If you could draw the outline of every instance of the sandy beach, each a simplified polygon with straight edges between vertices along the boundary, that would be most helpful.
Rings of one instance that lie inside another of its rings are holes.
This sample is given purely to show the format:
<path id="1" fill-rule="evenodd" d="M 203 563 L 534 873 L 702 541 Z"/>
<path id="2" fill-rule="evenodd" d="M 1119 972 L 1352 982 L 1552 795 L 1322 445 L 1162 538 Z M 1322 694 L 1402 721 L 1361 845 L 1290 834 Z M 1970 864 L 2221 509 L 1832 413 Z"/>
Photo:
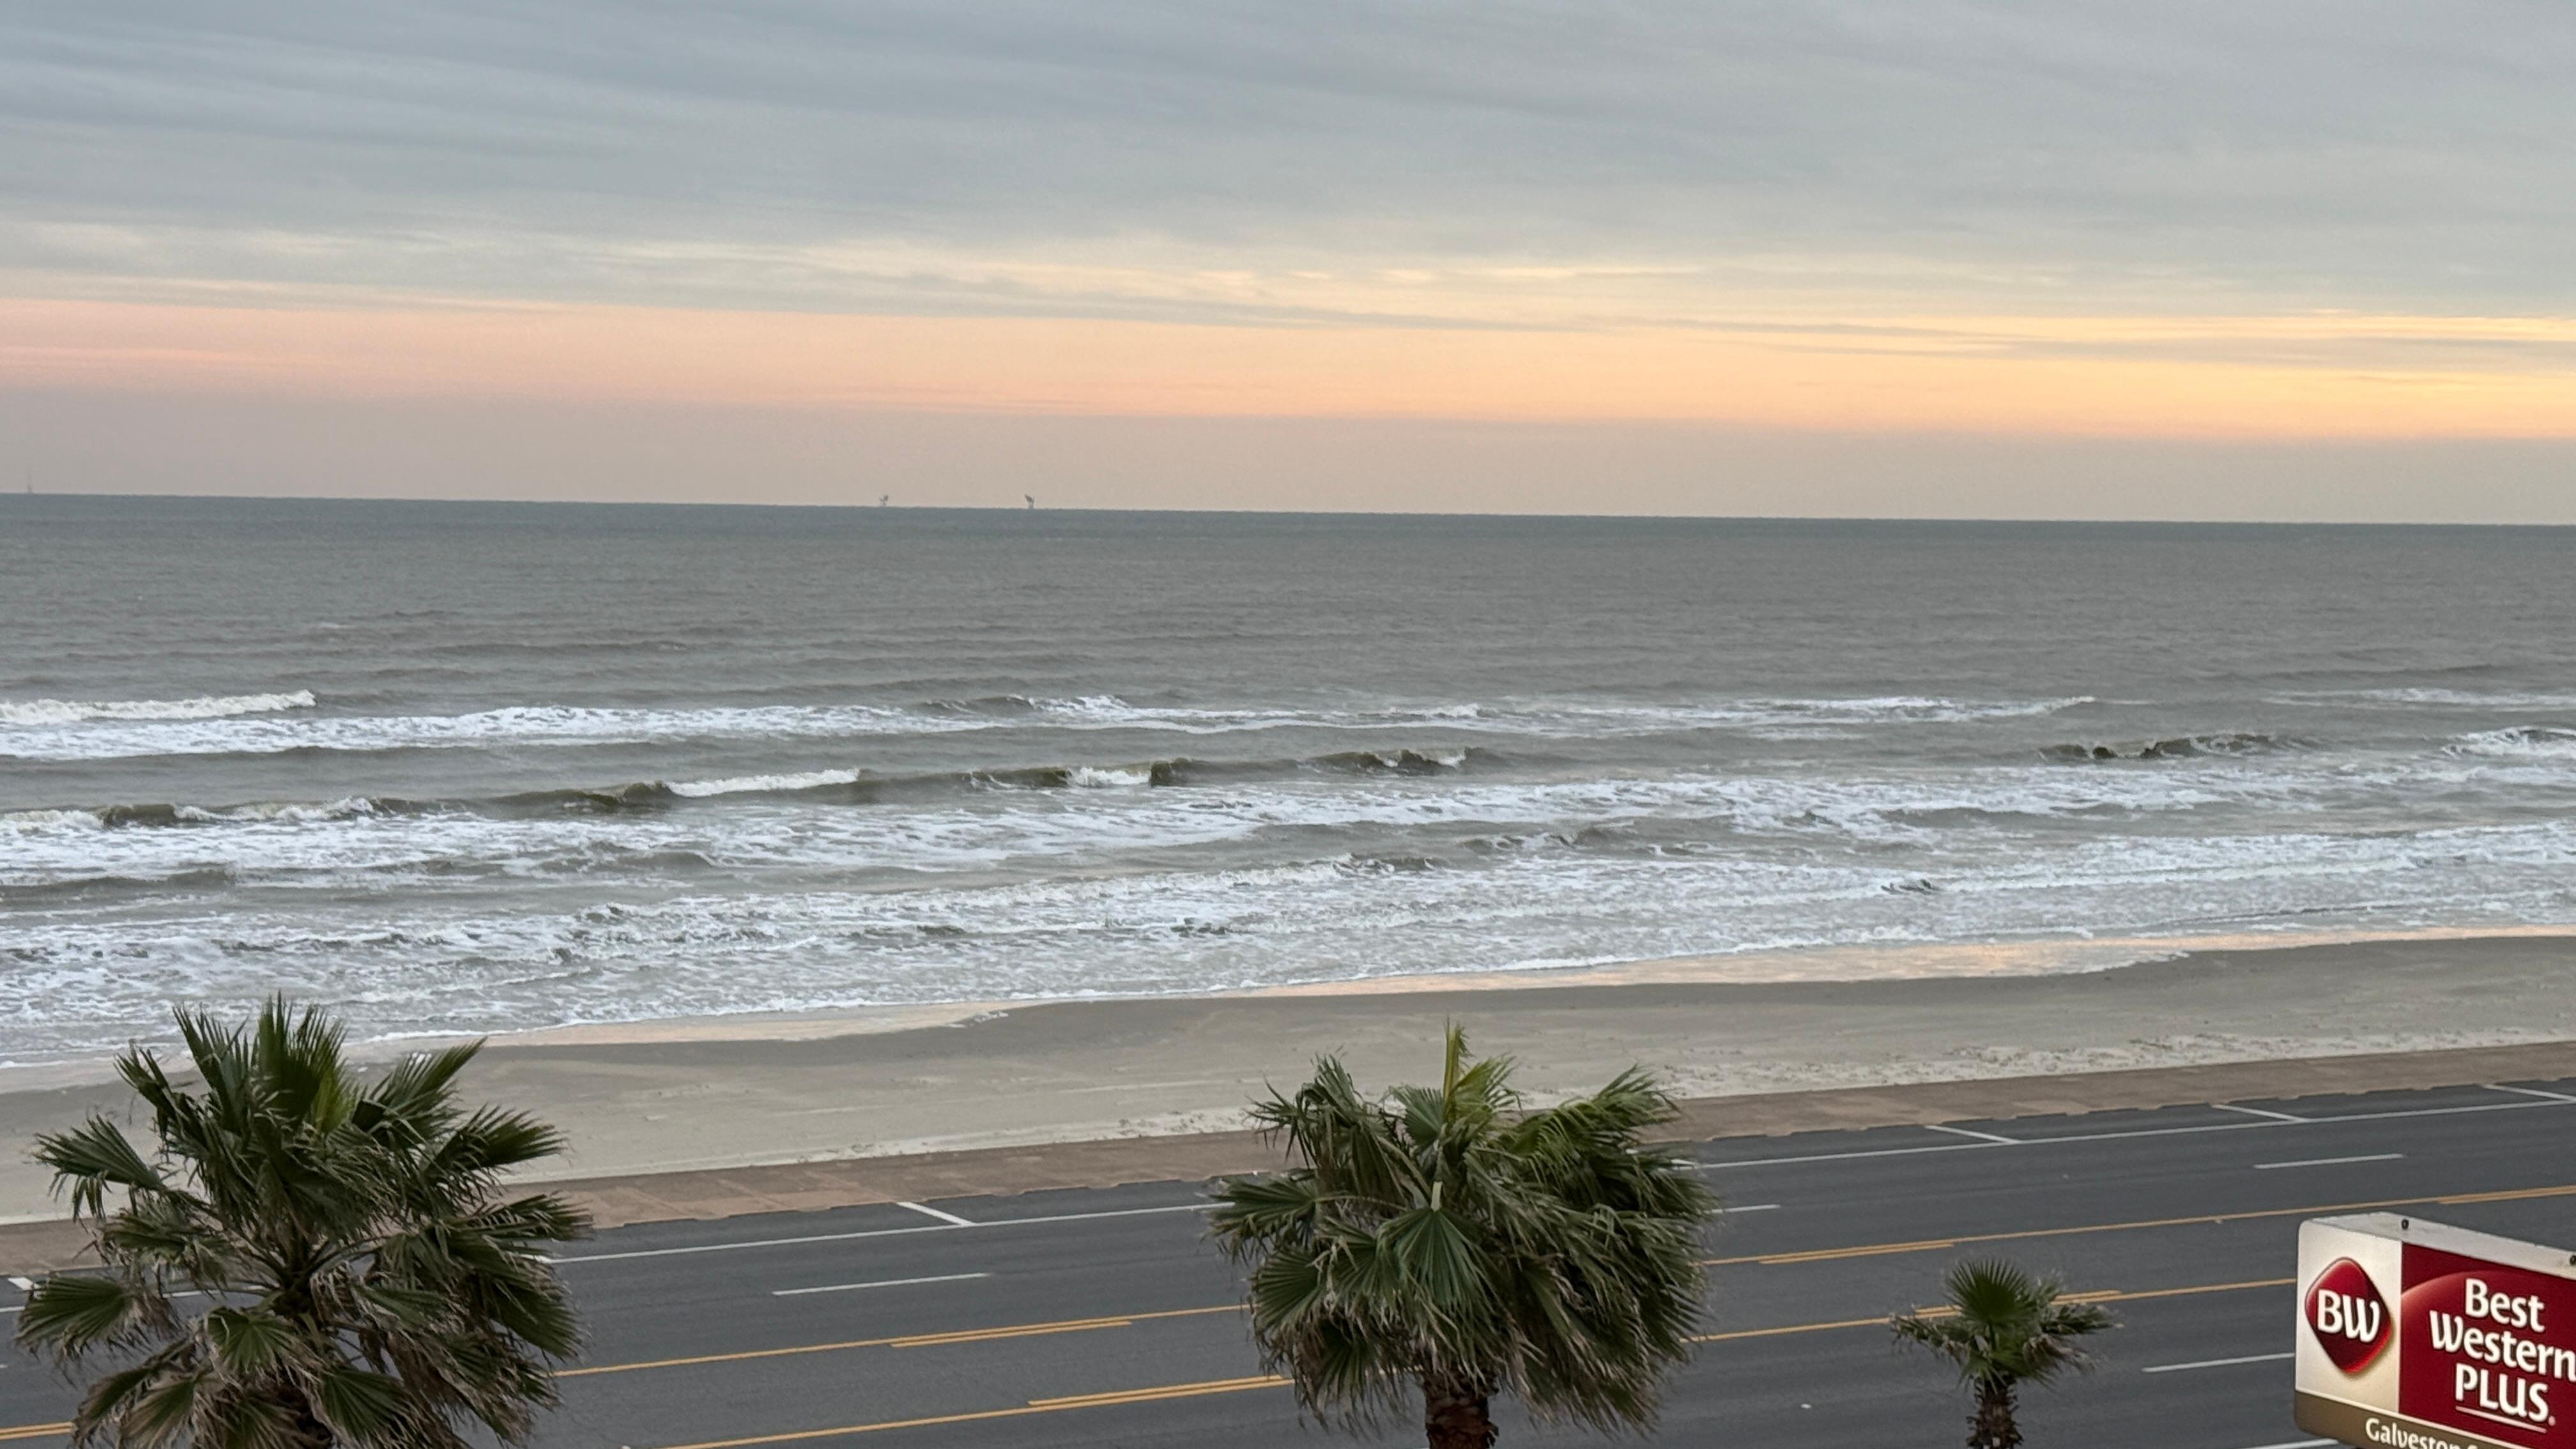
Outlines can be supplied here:
<path id="1" fill-rule="evenodd" d="M 1506 982 L 1417 980 L 1365 990 L 1088 1002 L 768 1022 L 684 1023 L 622 1033 L 591 1029 L 495 1042 L 469 1081 L 470 1094 L 520 1105 L 564 1127 L 576 1148 L 559 1175 L 582 1177 L 1232 1129 L 1264 1084 L 1293 1082 L 1317 1052 L 1338 1052 L 1369 1082 L 1426 1073 L 1443 1022 L 1462 1023 L 1478 1051 L 1519 1057 L 1524 1085 L 1542 1095 L 1581 1090 L 1634 1063 L 1656 1070 L 1684 1097 L 2576 1040 L 2576 1005 L 2563 985 L 2576 968 L 2576 937 L 2524 934 L 2331 942 L 2269 949 L 2209 950 L 2112 969 L 2068 973 L 1791 981 L 1695 981 L 1689 963 L 1660 963 Z M 25 1152 L 36 1133 L 65 1127 L 96 1106 L 122 1110 L 122 1089 L 97 1080 L 0 1092 L 0 1218 L 49 1218 L 59 1211 Z"/>

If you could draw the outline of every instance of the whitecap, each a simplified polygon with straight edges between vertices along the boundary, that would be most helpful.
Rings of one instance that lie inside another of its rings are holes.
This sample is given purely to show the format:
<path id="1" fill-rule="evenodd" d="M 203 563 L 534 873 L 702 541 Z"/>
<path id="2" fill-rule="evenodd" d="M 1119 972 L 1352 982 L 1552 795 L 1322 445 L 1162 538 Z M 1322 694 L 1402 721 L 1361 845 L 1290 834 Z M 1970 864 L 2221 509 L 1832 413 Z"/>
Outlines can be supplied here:
<path id="1" fill-rule="evenodd" d="M 96 812 L 85 810 L 37 809 L 0 814 L 0 828 L 19 834 L 61 830 L 96 830 L 104 827 L 104 821 Z"/>
<path id="2" fill-rule="evenodd" d="M 672 782 L 665 786 L 672 794 L 689 798 L 705 798 L 730 794 L 792 791 L 856 783 L 863 773 L 854 769 L 834 769 L 808 772 L 741 776 L 701 781 Z"/>
<path id="3" fill-rule="evenodd" d="M 217 808 L 183 805 L 175 807 L 171 814 L 178 820 L 192 823 L 257 822 L 307 823 L 347 819 L 376 813 L 375 801 L 365 797 L 348 797 L 324 803 L 259 803 Z"/>
<path id="4" fill-rule="evenodd" d="M 137 721 L 154 720 L 198 720 L 273 713 L 316 708 L 317 700 L 310 690 L 164 700 L 84 701 L 45 699 L 0 702 L 0 724 L 35 726 L 72 724 L 95 720 Z"/>
<path id="5" fill-rule="evenodd" d="M 2502 758 L 2576 759 L 2576 730 L 2543 726 L 2517 726 L 2460 736 L 2446 746 L 2446 753 Z"/>

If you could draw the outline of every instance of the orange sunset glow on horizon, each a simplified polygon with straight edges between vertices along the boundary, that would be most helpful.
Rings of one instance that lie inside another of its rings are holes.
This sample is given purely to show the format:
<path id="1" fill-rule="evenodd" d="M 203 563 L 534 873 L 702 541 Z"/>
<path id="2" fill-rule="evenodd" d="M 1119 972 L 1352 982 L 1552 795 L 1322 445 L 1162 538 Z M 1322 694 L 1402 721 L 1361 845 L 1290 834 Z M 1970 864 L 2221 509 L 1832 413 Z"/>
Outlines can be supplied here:
<path id="1" fill-rule="evenodd" d="M 2562 260 L 2576 178 L 2555 54 L 2576 53 L 2576 22 L 2452 27 L 2377 8 L 2152 14 L 2081 6 L 2047 18 L 1821 5 L 1732 14 L 1661 5 L 1585 20 L 1536 6 L 1450 16 L 1358 8 L 1296 24 L 1254 13 L 1192 26 L 1124 5 L 1087 12 L 703 12 L 624 27 L 544 34 L 433 7 L 409 31 L 322 9 L 257 19 L 27 20 L 0 73 L 25 100 L 0 228 L 0 423 L 29 470 L 74 488 L 444 491 L 417 447 L 366 448 L 368 421 L 498 408 L 471 489 L 552 497 L 687 497 L 687 478 L 621 461 L 597 409 L 648 408 L 681 452 L 726 451 L 742 487 L 783 502 L 912 489 L 918 502 L 1008 501 L 1028 460 L 971 432 L 964 420 L 1100 420 L 1099 453 L 1045 449 L 1070 499 L 1115 506 L 1344 507 L 1361 476 L 1370 507 L 1947 513 L 2008 507 L 2242 509 L 2250 516 L 2575 518 L 2576 297 Z M 2097 496 L 2024 473 L 2012 450 L 2055 439 L 2126 471 L 2154 448 L 2239 448 L 2189 496 L 2153 487 Z M 1985 450 L 2004 493 L 1896 468 L 1857 439 L 1923 435 Z M 900 478 L 813 461 L 892 418 L 921 443 Z M 1600 463 L 1571 472 L 1507 441 L 1527 427 L 1585 429 Z M 1304 442 L 1245 451 L 1187 422 L 1312 423 Z M 1371 451 L 1375 423 L 1446 428 L 1454 452 Z M 1790 469 L 1751 437 L 1813 438 Z M 2458 448 L 2516 446 L 2509 479 Z M 2375 481 L 2339 501 L 2327 479 L 2355 466 Z"/>
<path id="2" fill-rule="evenodd" d="M 312 397 L 561 398 L 596 401 L 1053 414 L 1718 421 L 1768 427 L 2236 437 L 2576 437 L 2576 375 L 2545 364 L 2576 344 L 2576 322 L 2557 319 L 2362 317 L 1911 317 L 1576 331 L 1400 326 L 1272 327 L 1076 318 L 900 317 L 495 304 L 402 309 L 223 307 L 0 300 L 0 378 L 21 387 L 283 393 Z"/>

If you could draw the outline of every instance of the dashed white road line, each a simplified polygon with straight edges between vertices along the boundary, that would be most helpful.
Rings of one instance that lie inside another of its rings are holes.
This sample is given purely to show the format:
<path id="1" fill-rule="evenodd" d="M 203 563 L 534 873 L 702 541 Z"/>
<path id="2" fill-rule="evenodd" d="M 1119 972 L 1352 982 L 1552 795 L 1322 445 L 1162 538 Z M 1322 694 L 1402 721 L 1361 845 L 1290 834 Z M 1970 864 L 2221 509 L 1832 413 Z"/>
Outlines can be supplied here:
<path id="1" fill-rule="evenodd" d="M 1967 1129 L 1939 1128 L 1967 1140 L 1948 1143 L 1699 1163 L 1699 1170 L 1712 1171 L 1966 1151 L 1977 1151 L 2274 1128 L 2576 1106 L 2576 1096 L 2544 1092 L 2539 1089 L 2498 1087 L 2527 1100 L 2430 1108 L 2398 1109 L 2312 1118 L 2216 1103 L 2249 1118 L 2245 1121 L 2008 1139 Z M 974 1221 L 913 1204 L 902 1204 L 941 1220 L 914 1226 L 551 1257 L 558 1264 L 630 1260 L 971 1229 L 987 1229 L 1180 1212 L 1206 1212 L 1215 1204 L 1201 1203 Z M 1727 1210 L 1745 1212 L 1773 1209 L 1774 1203 Z"/>
<path id="2" fill-rule="evenodd" d="M 1192 1203 L 1164 1206 L 1036 1216 L 1012 1219 L 927 1223 L 916 1226 L 873 1229 L 778 1238 L 685 1245 L 653 1249 L 556 1256 L 547 1261 L 558 1264 L 628 1260 L 875 1238 L 879 1237 L 988 1229 L 1180 1212 L 1206 1212 L 1214 1203 Z"/>
<path id="3" fill-rule="evenodd" d="M 2576 1105 L 2576 1099 L 2497 1102 L 2434 1108 L 2399 1109 L 2309 1118 L 2300 1118 L 2245 1109 L 2250 1120 L 2163 1128 L 2147 1128 L 2091 1133 L 2070 1133 L 1990 1142 L 1978 1140 L 1939 1144 L 1704 1162 L 1699 1166 L 1708 1171 L 1994 1149 L 2010 1146 L 2031 1147 L 2211 1133 L 2279 1129 L 2291 1126 L 2330 1126 L 2345 1123 L 2470 1114 Z"/>
<path id="4" fill-rule="evenodd" d="M 963 1227 L 978 1226 L 975 1222 L 961 1216 L 911 1201 L 898 1201 L 895 1205 L 930 1217 L 954 1226 Z"/>
<path id="5" fill-rule="evenodd" d="M 993 1276 L 987 1272 L 964 1273 L 793 1288 L 773 1291 L 771 1296 L 793 1296 L 984 1279 Z"/>
<path id="6" fill-rule="evenodd" d="M 2555 1102 L 2576 1103 L 2576 1096 L 2534 1088 L 2490 1083 L 2484 1085 L 2487 1090 L 2516 1094 Z"/>
<path id="7" fill-rule="evenodd" d="M 2391 1152 L 2385 1153 L 2262 1163 L 2254 1164 L 2255 1170 L 2267 1170 L 2400 1160 L 2406 1154 Z"/>
<path id="8" fill-rule="evenodd" d="M 2212 1108 L 2287 1123 L 2309 1123 L 2319 1120 L 2266 1109 L 2243 1106 L 2231 1103 L 2211 1103 Z"/>
<path id="9" fill-rule="evenodd" d="M 2014 1146 L 2023 1145 L 2023 1140 L 1986 1132 L 1940 1124 L 1923 1124 L 1928 1130 L 1946 1133 L 1998 1145 Z"/>
<path id="10" fill-rule="evenodd" d="M 2280 1352 L 2143 1367 L 2142 1372 L 2155 1374 L 2288 1360 L 2294 1357 L 2293 1352 Z"/>

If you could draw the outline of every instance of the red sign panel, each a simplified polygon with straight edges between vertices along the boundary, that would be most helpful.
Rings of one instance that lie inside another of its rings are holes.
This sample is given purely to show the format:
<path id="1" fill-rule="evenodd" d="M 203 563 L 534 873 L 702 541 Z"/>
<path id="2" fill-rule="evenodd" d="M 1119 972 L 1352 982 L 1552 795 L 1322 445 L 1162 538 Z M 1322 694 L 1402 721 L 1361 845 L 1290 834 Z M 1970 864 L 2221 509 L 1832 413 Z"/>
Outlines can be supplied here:
<path id="1" fill-rule="evenodd" d="M 2405 1415 L 2540 1449 L 2576 1449 L 2576 1417 L 2562 1417 L 2561 1408 L 2576 1409 L 2576 1281 L 2407 1243 L 2403 1252 L 2404 1289 L 2399 1315 L 2399 1411 Z"/>
<path id="2" fill-rule="evenodd" d="M 2295 1358 L 2296 1420 L 2304 1429 L 2369 1449 L 2576 1449 L 2576 1258 L 2561 1250 L 2388 1214 L 2310 1220 L 2301 1226 Z"/>

